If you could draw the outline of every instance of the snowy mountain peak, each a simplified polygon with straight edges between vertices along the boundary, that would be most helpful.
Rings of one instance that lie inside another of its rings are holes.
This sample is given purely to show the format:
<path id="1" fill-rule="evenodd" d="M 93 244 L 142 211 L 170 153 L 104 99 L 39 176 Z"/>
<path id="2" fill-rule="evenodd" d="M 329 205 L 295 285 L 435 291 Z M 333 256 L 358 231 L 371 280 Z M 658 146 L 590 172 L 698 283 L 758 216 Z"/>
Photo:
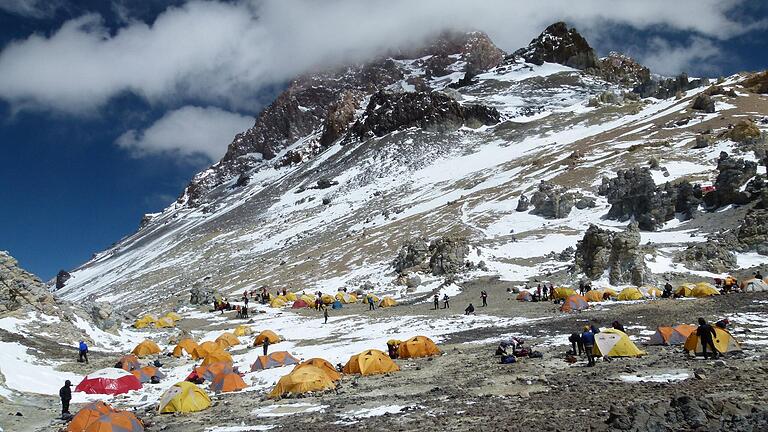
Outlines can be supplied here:
<path id="1" fill-rule="evenodd" d="M 540 65 L 545 62 L 561 64 L 578 69 L 585 70 L 592 68 L 599 68 L 599 62 L 594 51 L 585 38 L 574 28 L 569 28 L 565 22 L 556 22 L 545 29 L 537 38 L 533 39 L 527 47 L 517 50 L 514 54 L 522 58 L 527 62 Z"/>

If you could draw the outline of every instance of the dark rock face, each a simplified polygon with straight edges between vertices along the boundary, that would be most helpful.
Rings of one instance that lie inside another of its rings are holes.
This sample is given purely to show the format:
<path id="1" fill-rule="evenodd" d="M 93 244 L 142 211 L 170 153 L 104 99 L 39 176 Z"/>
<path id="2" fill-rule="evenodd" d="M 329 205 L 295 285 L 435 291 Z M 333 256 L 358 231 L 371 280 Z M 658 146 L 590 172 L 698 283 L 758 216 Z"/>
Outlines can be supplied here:
<path id="1" fill-rule="evenodd" d="M 212 304 L 214 300 L 218 295 L 218 294 L 214 289 L 207 286 L 202 282 L 195 282 L 190 290 L 190 304 L 195 305 L 208 305 Z"/>
<path id="2" fill-rule="evenodd" d="M 351 128 L 351 133 L 360 138 L 386 135 L 391 132 L 412 127 L 417 127 L 428 130 L 439 131 L 455 130 L 462 126 L 477 127 L 483 125 L 492 125 L 500 122 L 500 113 L 494 108 L 477 105 L 463 106 L 453 99 L 443 94 L 434 92 L 398 93 L 391 93 L 380 91 L 372 96 L 362 119 L 358 120 Z"/>
<path id="3" fill-rule="evenodd" d="M 610 284 L 630 283 L 639 286 L 651 279 L 651 275 L 644 262 L 643 254 L 640 248 L 640 235 L 637 223 L 632 223 L 622 232 L 615 232 L 602 229 L 594 225 L 590 226 L 582 239 L 576 244 L 575 261 L 576 269 L 582 272 L 590 279 L 598 279 L 608 272 Z"/>
<path id="4" fill-rule="evenodd" d="M 63 288 L 68 280 L 72 277 L 71 276 L 68 272 L 64 270 L 60 270 L 57 274 L 56 278 L 55 287 L 57 290 Z"/>
<path id="5" fill-rule="evenodd" d="M 658 81 L 650 78 L 634 88 L 633 92 L 638 94 L 642 97 L 654 97 L 660 99 L 665 99 L 673 97 L 679 92 L 683 92 L 695 88 L 709 84 L 708 79 L 703 79 L 689 80 L 688 75 L 682 72 L 679 76 Z"/>
<path id="6" fill-rule="evenodd" d="M 569 27 L 563 22 L 557 22 L 548 27 L 526 47 L 516 51 L 514 55 L 521 57 L 527 62 L 540 65 L 545 62 L 556 63 L 583 70 L 600 67 L 599 61 L 594 51 L 585 38 L 574 29 Z"/>
<path id="7" fill-rule="evenodd" d="M 738 230 L 736 235 L 738 242 L 742 245 L 745 250 L 752 250 L 764 255 L 768 255 L 768 210 L 762 209 L 753 209 L 747 213 L 744 220 Z"/>
<path id="8" fill-rule="evenodd" d="M 737 267 L 736 255 L 730 251 L 729 248 L 715 241 L 709 241 L 691 246 L 677 254 L 675 260 L 684 264 L 688 269 L 720 273 L 728 272 Z"/>
<path id="9" fill-rule="evenodd" d="M 707 113 L 715 113 L 715 104 L 713 99 L 709 95 L 705 93 L 701 93 L 694 98 L 692 105 L 692 109 L 706 112 Z"/>
<path id="10" fill-rule="evenodd" d="M 329 106 L 327 115 L 325 121 L 323 133 L 320 139 L 320 144 L 324 146 L 330 145 L 345 133 L 354 120 L 355 111 L 359 108 L 359 104 L 362 97 L 362 92 L 352 90 L 348 90 L 343 93 L 340 99 Z"/>
<path id="11" fill-rule="evenodd" d="M 530 213 L 540 215 L 546 218 L 564 218 L 568 216 L 574 205 L 574 195 L 567 192 L 563 187 L 557 187 L 547 181 L 542 181 L 539 185 L 538 189 L 533 195 L 530 201 L 534 208 Z"/>
<path id="12" fill-rule="evenodd" d="M 518 200 L 518 204 L 516 208 L 517 213 L 518 212 L 523 212 L 528 210 L 530 205 L 530 201 L 525 195 L 521 195 L 519 199 Z"/>
<path id="13" fill-rule="evenodd" d="M 730 157 L 726 152 L 721 152 L 717 165 L 717 168 L 719 172 L 715 182 L 715 191 L 708 193 L 705 197 L 705 201 L 708 207 L 713 209 L 732 204 L 738 204 L 743 205 L 760 198 L 759 191 L 740 191 L 741 187 L 747 183 L 750 179 L 756 175 L 758 165 L 754 162 Z"/>
<path id="14" fill-rule="evenodd" d="M 465 238 L 441 237 L 434 240 L 428 244 L 426 238 L 412 239 L 404 244 L 393 262 L 393 266 L 398 273 L 423 272 L 428 272 L 434 275 L 452 275 L 466 270 L 468 266 L 465 260 L 469 250 L 469 244 Z"/>
<path id="15" fill-rule="evenodd" d="M 699 186 L 693 186 L 687 182 L 683 182 L 672 185 L 668 183 L 660 188 L 656 186 L 648 168 L 634 168 L 627 170 L 619 170 L 616 177 L 610 180 L 604 177 L 598 193 L 605 196 L 611 205 L 607 217 L 614 220 L 624 221 L 634 218 L 642 230 L 653 230 L 675 217 L 676 213 L 680 213 L 686 218 L 695 217 L 696 210 L 701 201 L 701 192 Z"/>
<path id="16" fill-rule="evenodd" d="M 599 75 L 607 81 L 614 82 L 629 87 L 634 87 L 642 83 L 650 80 L 650 72 L 648 68 L 641 65 L 631 58 L 620 53 L 615 52 L 611 52 L 607 57 L 600 59 Z"/>
<path id="17" fill-rule="evenodd" d="M 696 398 L 685 395 L 674 397 L 670 400 L 637 403 L 627 406 L 612 405 L 609 411 L 609 416 L 605 423 L 609 431 L 714 431 L 750 432 L 768 429 L 768 410 L 763 406 L 747 400 L 736 400 L 732 397 L 716 396 L 704 396 Z"/>

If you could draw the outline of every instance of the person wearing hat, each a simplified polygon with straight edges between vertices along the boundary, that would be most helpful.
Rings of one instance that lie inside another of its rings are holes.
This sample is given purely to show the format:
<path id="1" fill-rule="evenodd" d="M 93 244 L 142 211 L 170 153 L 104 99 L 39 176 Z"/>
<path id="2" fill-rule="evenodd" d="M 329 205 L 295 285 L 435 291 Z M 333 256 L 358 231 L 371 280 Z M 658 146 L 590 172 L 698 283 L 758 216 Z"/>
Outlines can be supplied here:
<path id="1" fill-rule="evenodd" d="M 62 418 L 64 418 L 71 415 L 69 411 L 69 405 L 72 397 L 70 388 L 72 385 L 70 380 L 66 380 L 63 387 L 59 391 L 59 395 L 61 400 L 62 408 Z"/>
<path id="2" fill-rule="evenodd" d="M 590 327 L 585 325 L 581 336 L 582 343 L 586 354 L 588 359 L 588 367 L 592 367 L 595 366 L 595 362 L 594 357 L 593 350 L 595 342 L 595 336 Z"/>

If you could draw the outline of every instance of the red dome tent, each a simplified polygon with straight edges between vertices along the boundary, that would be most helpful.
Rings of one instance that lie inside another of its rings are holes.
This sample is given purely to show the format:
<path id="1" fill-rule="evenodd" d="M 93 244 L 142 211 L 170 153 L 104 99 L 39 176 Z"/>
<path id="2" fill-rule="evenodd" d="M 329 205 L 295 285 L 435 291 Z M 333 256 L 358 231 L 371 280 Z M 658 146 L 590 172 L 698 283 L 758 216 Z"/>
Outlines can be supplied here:
<path id="1" fill-rule="evenodd" d="M 116 368 L 105 368 L 88 374 L 75 388 L 75 392 L 83 392 L 89 394 L 113 394 L 111 395 L 126 393 L 132 390 L 137 390 L 143 388 L 141 383 L 132 373 Z"/>

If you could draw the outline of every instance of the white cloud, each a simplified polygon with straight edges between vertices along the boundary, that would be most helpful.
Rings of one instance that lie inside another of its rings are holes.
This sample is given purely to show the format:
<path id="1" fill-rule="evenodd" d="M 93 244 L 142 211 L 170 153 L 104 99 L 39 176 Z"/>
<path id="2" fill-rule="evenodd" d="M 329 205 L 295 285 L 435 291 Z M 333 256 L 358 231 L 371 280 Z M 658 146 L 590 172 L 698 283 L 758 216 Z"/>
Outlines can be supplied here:
<path id="1" fill-rule="evenodd" d="M 254 120 L 250 117 L 230 112 L 214 107 L 206 107 L 187 106 L 167 113 L 148 128 L 142 131 L 130 130 L 121 135 L 116 141 L 117 145 L 130 151 L 136 156 L 144 156 L 156 154 L 163 154 L 179 157 L 183 160 L 196 157 L 203 156 L 212 161 L 219 160 L 225 153 L 228 145 L 237 133 L 244 131 L 253 125 Z"/>
<path id="2" fill-rule="evenodd" d="M 674 44 L 659 38 L 654 38 L 650 43 L 648 48 L 639 57 L 640 62 L 659 74 L 670 76 L 677 74 L 681 71 L 689 71 L 693 69 L 702 73 L 715 74 L 719 73 L 716 60 L 722 57 L 722 53 L 712 41 L 702 38 L 694 38 L 687 44 Z"/>
<path id="3" fill-rule="evenodd" d="M 35 18 L 44 18 L 52 16 L 61 6 L 61 0 L 0 0 L 0 10 L 13 14 L 26 17 Z"/>
<path id="4" fill-rule="evenodd" d="M 319 66 L 364 60 L 397 46 L 409 46 L 446 28 L 485 30 L 503 48 L 510 51 L 526 44 L 548 24 L 563 19 L 592 34 L 598 34 L 607 23 L 690 31 L 712 38 L 727 38 L 766 23 L 745 23 L 729 18 L 728 12 L 740 4 L 740 0 L 619 1 L 606 0 L 515 2 L 504 0 L 470 1 L 448 0 L 326 0 L 280 0 L 268 1 L 244 0 L 228 3 L 194 0 L 181 7 L 169 8 L 150 25 L 133 20 L 113 34 L 103 27 L 100 16 L 88 15 L 67 22 L 50 37 L 37 34 L 6 46 L 0 54 L 0 97 L 12 103 L 15 109 L 48 109 L 70 113 L 94 112 L 118 93 L 130 91 L 152 103 L 173 105 L 193 100 L 241 111 L 255 111 L 255 95 L 262 86 L 278 84 Z"/>

